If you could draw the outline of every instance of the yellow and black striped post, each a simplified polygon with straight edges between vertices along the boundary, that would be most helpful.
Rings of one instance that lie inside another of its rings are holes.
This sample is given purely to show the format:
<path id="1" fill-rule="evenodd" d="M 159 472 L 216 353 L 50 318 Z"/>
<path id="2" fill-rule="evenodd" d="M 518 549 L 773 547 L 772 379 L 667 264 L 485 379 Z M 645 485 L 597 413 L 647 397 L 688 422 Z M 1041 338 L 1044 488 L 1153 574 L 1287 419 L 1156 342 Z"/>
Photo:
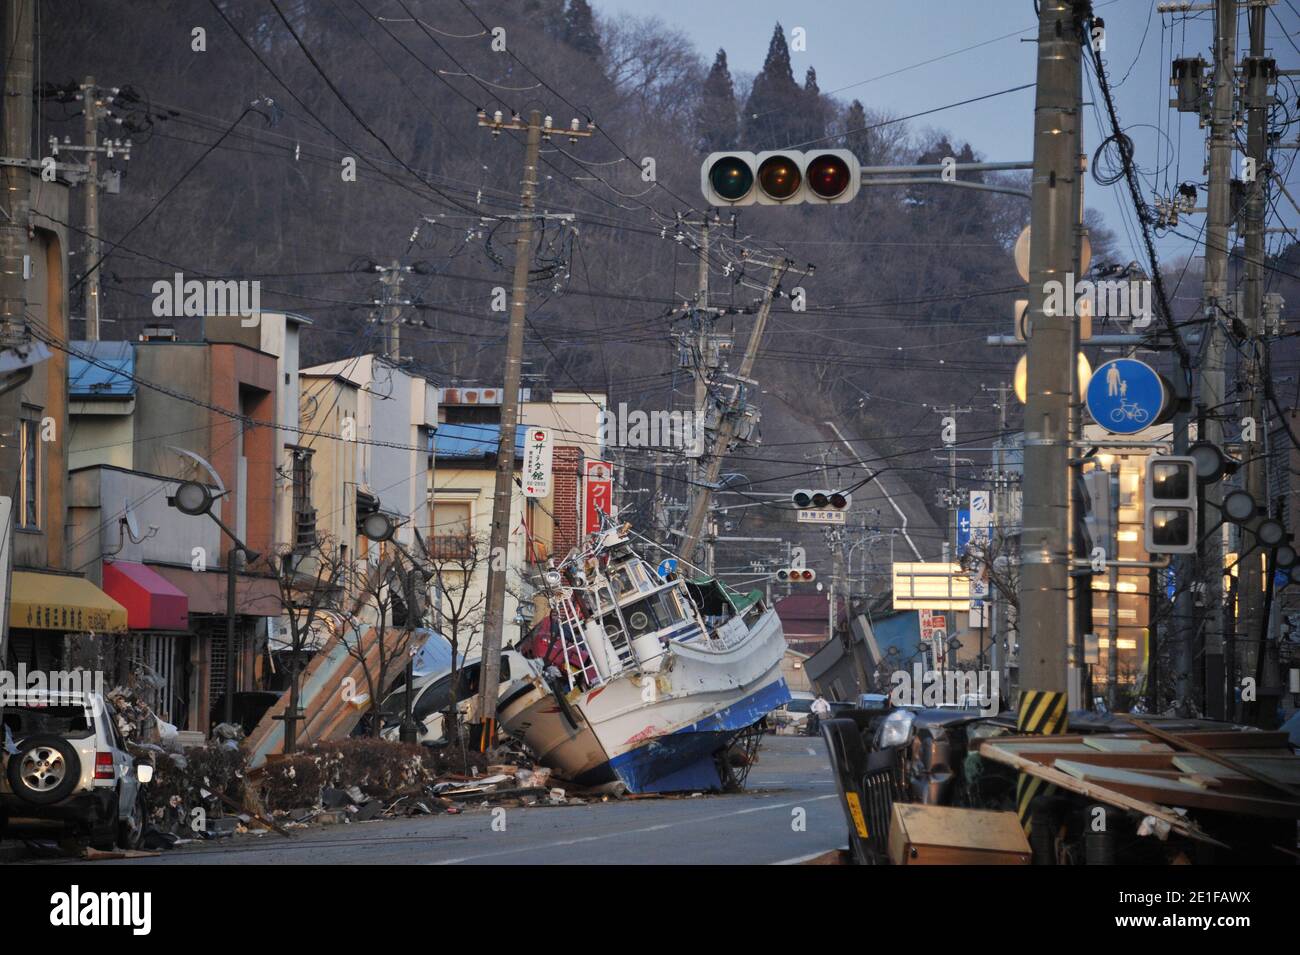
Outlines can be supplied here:
<path id="1" fill-rule="evenodd" d="M 1062 735 L 1068 731 L 1067 693 L 1061 692 L 1027 690 L 1022 693 L 1017 718 L 1017 730 L 1022 735 Z M 1017 814 L 1027 836 L 1031 832 L 1032 824 L 1030 812 L 1033 799 L 1042 792 L 1050 792 L 1053 787 L 1041 779 L 1022 772 L 1017 779 Z"/>

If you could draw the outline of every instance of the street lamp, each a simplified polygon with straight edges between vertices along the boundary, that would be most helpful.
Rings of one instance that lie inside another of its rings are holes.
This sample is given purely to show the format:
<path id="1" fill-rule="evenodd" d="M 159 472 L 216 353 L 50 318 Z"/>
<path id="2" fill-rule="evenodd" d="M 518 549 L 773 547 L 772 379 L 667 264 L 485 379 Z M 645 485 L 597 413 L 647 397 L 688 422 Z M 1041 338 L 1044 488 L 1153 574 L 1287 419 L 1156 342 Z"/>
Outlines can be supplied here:
<path id="1" fill-rule="evenodd" d="M 223 723 L 234 723 L 233 699 L 236 681 L 236 647 L 235 626 L 237 575 L 236 565 L 238 554 L 242 551 L 249 565 L 256 561 L 260 555 L 247 547 L 237 536 L 211 509 L 216 498 L 206 486 L 196 481 L 183 481 L 167 500 L 167 504 L 190 516 L 208 515 L 233 543 L 226 556 L 227 594 L 226 687 L 223 710 Z"/>
<path id="2" fill-rule="evenodd" d="M 404 596 L 407 606 L 406 629 L 413 630 L 416 610 L 417 596 L 412 575 L 418 572 L 426 585 L 433 575 L 428 569 L 419 567 L 413 557 L 394 536 L 399 523 L 382 511 L 374 510 L 360 518 L 358 524 L 359 529 L 366 538 L 377 543 L 391 542 L 400 556 L 405 557 L 413 567 L 409 574 L 403 575 L 408 584 L 404 589 Z M 414 659 L 408 648 L 405 674 L 406 690 L 399 740 L 404 743 L 414 743 L 418 742 L 419 726 L 413 718 L 414 686 Z"/>

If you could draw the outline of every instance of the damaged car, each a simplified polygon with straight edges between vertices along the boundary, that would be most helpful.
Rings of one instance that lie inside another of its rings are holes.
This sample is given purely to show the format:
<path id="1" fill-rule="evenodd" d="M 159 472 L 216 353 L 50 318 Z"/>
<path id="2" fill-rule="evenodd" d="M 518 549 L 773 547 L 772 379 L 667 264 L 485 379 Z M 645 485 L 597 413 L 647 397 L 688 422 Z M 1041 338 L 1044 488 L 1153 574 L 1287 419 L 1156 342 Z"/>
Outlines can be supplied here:
<path id="1" fill-rule="evenodd" d="M 94 693 L 41 691 L 7 693 L 0 702 L 3 725 L 3 772 L 0 776 L 0 831 L 57 826 L 69 831 L 96 849 L 135 848 L 144 829 L 139 787 L 152 779 L 153 765 L 137 762 L 128 751 L 102 696 Z"/>

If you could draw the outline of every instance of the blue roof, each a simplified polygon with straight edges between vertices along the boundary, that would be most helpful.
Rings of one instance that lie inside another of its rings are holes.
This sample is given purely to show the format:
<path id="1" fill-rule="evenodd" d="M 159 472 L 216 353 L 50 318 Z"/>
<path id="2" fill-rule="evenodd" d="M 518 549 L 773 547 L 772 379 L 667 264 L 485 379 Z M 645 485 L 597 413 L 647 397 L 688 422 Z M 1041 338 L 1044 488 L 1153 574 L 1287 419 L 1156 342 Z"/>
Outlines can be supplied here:
<path id="1" fill-rule="evenodd" d="M 132 377 L 134 373 L 134 352 L 131 341 L 72 341 L 68 368 L 69 384 L 69 396 L 74 399 L 102 397 L 129 397 L 135 394 L 136 386 Z M 88 355 L 93 361 L 78 355 Z"/>
<path id="2" fill-rule="evenodd" d="M 500 429 L 499 424 L 444 423 L 437 426 L 433 438 L 433 451 L 436 458 L 451 458 L 474 459 L 496 455 L 499 441 Z M 526 425 L 517 425 L 515 439 L 515 456 L 522 459 L 524 449 Z"/>
<path id="3" fill-rule="evenodd" d="M 886 615 L 873 615 L 870 620 L 875 638 L 882 654 L 887 654 L 891 647 L 896 648 L 899 655 L 897 659 L 907 660 L 915 655 L 921 644 L 919 613 L 913 610 L 890 613 Z"/>

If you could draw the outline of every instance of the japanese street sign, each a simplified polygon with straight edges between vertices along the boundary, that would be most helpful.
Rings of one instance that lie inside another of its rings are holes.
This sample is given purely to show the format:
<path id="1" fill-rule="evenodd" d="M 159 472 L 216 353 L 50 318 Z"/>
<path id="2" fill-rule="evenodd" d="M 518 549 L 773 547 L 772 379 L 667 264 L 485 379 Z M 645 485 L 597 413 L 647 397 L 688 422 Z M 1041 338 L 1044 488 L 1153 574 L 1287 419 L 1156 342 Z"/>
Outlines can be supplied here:
<path id="1" fill-rule="evenodd" d="M 595 533 L 600 530 L 600 514 L 612 514 L 613 465 L 609 462 L 598 460 L 586 460 L 584 464 L 584 512 L 583 534 Z"/>
<path id="2" fill-rule="evenodd" d="M 799 509 L 797 516 L 797 522 L 803 523 L 826 524 L 846 524 L 846 511 L 833 509 Z"/>
<path id="3" fill-rule="evenodd" d="M 552 460 L 552 441 L 550 429 L 529 427 L 526 431 L 524 449 L 523 476 L 524 495 L 528 498 L 544 498 L 549 496 L 551 488 Z"/>
<path id="4" fill-rule="evenodd" d="M 1122 358 L 1109 361 L 1097 368 L 1089 381 L 1086 397 L 1088 410 L 1096 423 L 1114 434 L 1133 434 L 1154 423 L 1163 411 L 1168 398 L 1165 386 L 1159 375 L 1149 365 L 1135 359 Z"/>

